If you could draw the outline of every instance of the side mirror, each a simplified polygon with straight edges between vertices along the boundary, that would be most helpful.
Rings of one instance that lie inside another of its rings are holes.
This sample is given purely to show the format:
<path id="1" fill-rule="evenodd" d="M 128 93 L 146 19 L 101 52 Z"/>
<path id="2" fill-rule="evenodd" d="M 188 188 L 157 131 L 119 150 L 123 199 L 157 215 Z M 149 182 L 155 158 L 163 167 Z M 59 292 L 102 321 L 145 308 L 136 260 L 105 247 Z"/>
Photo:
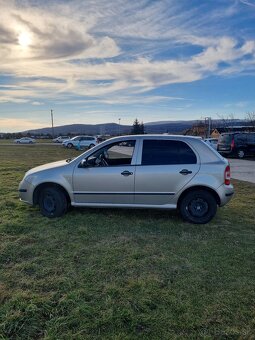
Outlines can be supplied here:
<path id="1" fill-rule="evenodd" d="M 84 159 L 80 162 L 79 167 L 82 168 L 93 167 L 95 166 L 95 162 L 96 158 L 92 157 L 94 158 L 88 158 L 90 159 L 86 158 Z"/>
<path id="2" fill-rule="evenodd" d="M 79 168 L 85 168 L 89 166 L 87 159 L 82 159 L 82 160 L 79 165 Z"/>

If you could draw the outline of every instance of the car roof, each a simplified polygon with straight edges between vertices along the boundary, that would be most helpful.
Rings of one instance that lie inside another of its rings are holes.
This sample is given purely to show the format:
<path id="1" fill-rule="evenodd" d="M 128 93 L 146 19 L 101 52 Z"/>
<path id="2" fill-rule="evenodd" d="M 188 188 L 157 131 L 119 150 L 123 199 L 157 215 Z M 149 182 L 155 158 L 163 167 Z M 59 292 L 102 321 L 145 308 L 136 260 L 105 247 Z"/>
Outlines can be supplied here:
<path id="1" fill-rule="evenodd" d="M 230 132 L 220 134 L 222 135 L 228 135 L 243 134 L 254 134 L 255 132 L 255 131 L 250 131 L 252 132 L 246 131 L 241 131 L 237 132 Z"/>
<path id="2" fill-rule="evenodd" d="M 176 135 L 172 135 L 154 134 L 140 134 L 135 135 L 127 135 L 119 136 L 111 138 L 111 140 L 117 139 L 115 140 L 122 139 L 135 139 L 133 138 L 140 139 L 154 139 L 152 138 L 159 139 L 172 139 L 181 140 L 179 139 L 186 140 L 202 140 L 202 137 L 196 136 L 192 136 Z"/>
<path id="3" fill-rule="evenodd" d="M 73 138 L 82 137 L 88 137 L 97 138 L 95 136 L 85 135 L 76 135 L 78 136 L 74 136 Z"/>

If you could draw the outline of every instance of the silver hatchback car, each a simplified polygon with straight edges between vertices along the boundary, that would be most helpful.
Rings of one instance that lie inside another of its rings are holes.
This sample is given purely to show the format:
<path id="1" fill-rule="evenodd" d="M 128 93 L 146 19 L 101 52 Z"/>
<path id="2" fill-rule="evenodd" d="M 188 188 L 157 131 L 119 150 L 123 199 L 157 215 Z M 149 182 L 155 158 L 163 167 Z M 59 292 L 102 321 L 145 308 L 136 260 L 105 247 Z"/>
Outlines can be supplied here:
<path id="1" fill-rule="evenodd" d="M 185 220 L 194 223 L 202 224 L 210 221 L 214 216 L 217 210 L 217 206 L 221 207 L 228 203 L 234 193 L 234 189 L 230 182 L 230 167 L 229 162 L 198 137 L 160 135 L 133 135 L 119 137 L 110 139 L 85 152 L 76 158 L 51 163 L 31 169 L 25 175 L 19 186 L 19 191 L 21 200 L 32 205 L 39 205 L 42 215 L 49 217 L 61 217 L 67 210 L 70 205 L 77 207 L 145 208 L 178 209 Z"/>

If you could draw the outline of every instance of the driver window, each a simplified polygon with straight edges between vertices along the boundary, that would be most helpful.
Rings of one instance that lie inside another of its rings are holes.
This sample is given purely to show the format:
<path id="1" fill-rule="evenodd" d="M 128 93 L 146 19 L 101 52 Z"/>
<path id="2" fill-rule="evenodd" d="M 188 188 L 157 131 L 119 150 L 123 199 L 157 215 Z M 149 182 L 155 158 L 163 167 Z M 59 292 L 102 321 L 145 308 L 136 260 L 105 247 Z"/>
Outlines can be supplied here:
<path id="1" fill-rule="evenodd" d="M 123 141 L 114 143 L 107 146 L 97 151 L 88 158 L 88 162 L 90 163 L 94 163 L 95 166 L 114 166 L 127 165 L 131 165 L 132 158 L 135 146 L 135 140 L 126 140 L 128 141 Z"/>

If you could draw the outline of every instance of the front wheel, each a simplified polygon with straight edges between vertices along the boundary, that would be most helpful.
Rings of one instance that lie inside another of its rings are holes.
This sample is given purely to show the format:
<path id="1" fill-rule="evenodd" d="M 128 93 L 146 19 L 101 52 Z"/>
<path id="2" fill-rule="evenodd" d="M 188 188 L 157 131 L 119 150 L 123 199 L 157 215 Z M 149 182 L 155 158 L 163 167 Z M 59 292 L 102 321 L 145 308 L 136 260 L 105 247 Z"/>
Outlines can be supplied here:
<path id="1" fill-rule="evenodd" d="M 73 144 L 72 143 L 68 143 L 67 146 L 70 150 L 73 146 Z"/>
<path id="2" fill-rule="evenodd" d="M 62 216 L 67 210 L 68 208 L 68 202 L 65 194 L 60 189 L 52 187 L 45 187 L 40 194 L 39 199 L 39 204 L 40 210 L 43 216 L 45 216 L 49 218 L 53 218 Z"/>
<path id="3" fill-rule="evenodd" d="M 90 144 L 89 147 L 89 149 L 93 148 L 95 145 L 94 144 Z"/>
<path id="4" fill-rule="evenodd" d="M 210 192 L 203 190 L 192 191 L 187 193 L 180 202 L 179 209 L 183 219 L 191 223 L 200 224 L 205 224 L 209 222 L 215 215 L 217 210 L 217 203 L 214 197 Z"/>

